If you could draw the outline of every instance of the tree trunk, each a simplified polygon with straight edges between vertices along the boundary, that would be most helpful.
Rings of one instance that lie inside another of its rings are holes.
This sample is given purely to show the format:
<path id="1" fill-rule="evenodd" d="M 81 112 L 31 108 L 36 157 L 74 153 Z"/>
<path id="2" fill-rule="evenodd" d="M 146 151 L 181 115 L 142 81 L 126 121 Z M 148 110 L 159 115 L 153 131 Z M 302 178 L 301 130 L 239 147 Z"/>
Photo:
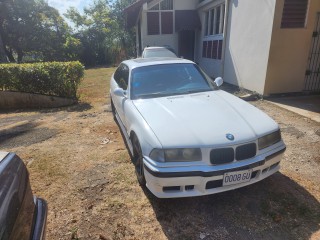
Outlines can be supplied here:
<path id="1" fill-rule="evenodd" d="M 21 63 L 22 61 L 23 56 L 23 52 L 21 48 L 18 48 L 17 50 L 18 60 L 17 58 L 18 63 Z"/>
<path id="2" fill-rule="evenodd" d="M 15 63 L 16 62 L 13 56 L 12 51 L 9 51 L 9 50 L 5 48 L 5 52 L 8 58 L 11 63 Z"/>
<path id="3" fill-rule="evenodd" d="M 6 58 L 5 48 L 3 43 L 1 33 L 0 36 L 0 63 L 7 63 L 8 61 L 7 56 Z"/>

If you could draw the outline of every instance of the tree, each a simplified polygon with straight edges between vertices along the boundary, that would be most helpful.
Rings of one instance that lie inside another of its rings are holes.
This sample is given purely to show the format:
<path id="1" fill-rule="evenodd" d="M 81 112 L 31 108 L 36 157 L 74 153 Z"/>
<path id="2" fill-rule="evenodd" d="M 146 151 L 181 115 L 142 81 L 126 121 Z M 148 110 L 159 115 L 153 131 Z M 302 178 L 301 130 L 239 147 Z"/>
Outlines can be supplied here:
<path id="1" fill-rule="evenodd" d="M 106 1 L 101 0 L 97 0 L 89 7 L 84 9 L 84 13 L 80 14 L 75 8 L 70 8 L 65 15 L 68 18 L 74 23 L 76 28 L 76 33 L 73 35 L 80 40 L 83 46 L 83 50 L 81 56 L 82 62 L 86 65 L 106 64 L 109 60 L 106 55 L 108 46 L 107 47 L 106 41 L 110 34 L 111 23 L 109 6 L 108 6 Z"/>
<path id="2" fill-rule="evenodd" d="M 0 63 L 4 63 L 7 62 L 7 58 L 6 56 L 5 49 L 1 34 L 0 35 Z M 4 20 L 5 16 L 5 11 L 4 11 L 6 7 L 4 1 L 0 1 L 0 34 L 1 32 L 1 26 Z"/>
<path id="3" fill-rule="evenodd" d="M 136 55 L 135 50 L 135 35 L 132 30 L 128 31 L 125 27 L 125 20 L 123 14 L 123 9 L 135 1 L 133 0 L 119 0 L 113 1 L 97 0 L 89 7 L 84 9 L 84 13 L 82 14 L 78 12 L 75 8 L 70 8 L 65 15 L 68 18 L 73 22 L 76 28 L 76 31 L 73 36 L 81 41 L 83 48 L 81 56 L 81 60 L 86 66 L 91 65 L 113 63 L 118 62 L 126 58 Z"/>
<path id="4" fill-rule="evenodd" d="M 59 14 L 57 10 L 49 6 L 45 0 L 0 0 L 0 37 L 3 42 L 3 48 L 10 62 L 22 62 L 23 58 L 26 54 L 31 55 L 35 58 L 40 58 L 45 61 L 56 60 L 62 60 L 66 57 L 63 53 L 64 46 L 67 36 L 70 35 L 70 29 L 64 20 Z"/>
<path id="5" fill-rule="evenodd" d="M 113 46 L 113 49 L 117 50 L 120 54 L 123 53 L 123 58 L 127 58 L 131 57 L 136 56 L 136 46 L 135 44 L 136 40 L 135 33 L 133 29 L 127 29 L 125 25 L 125 18 L 123 12 L 124 9 L 136 1 L 134 0 L 116 0 L 111 6 L 112 11 L 111 12 L 111 18 L 113 19 L 112 34 L 112 41 L 111 45 Z"/>
<path id="6" fill-rule="evenodd" d="M 5 55 L 4 45 L 0 34 L 0 63 L 5 63 L 7 62 L 6 53 Z"/>
<path id="7" fill-rule="evenodd" d="M 76 60 L 80 59 L 80 53 L 82 52 L 83 48 L 82 44 L 80 40 L 70 35 L 71 36 L 67 36 L 65 44 L 63 46 L 65 58 L 69 60 Z"/>

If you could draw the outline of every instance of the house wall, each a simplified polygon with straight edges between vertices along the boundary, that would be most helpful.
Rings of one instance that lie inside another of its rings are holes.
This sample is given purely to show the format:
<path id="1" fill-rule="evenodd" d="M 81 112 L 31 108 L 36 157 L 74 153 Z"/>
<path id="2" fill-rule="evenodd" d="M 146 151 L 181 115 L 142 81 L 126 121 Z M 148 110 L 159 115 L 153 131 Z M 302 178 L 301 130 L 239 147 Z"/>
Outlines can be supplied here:
<path id="1" fill-rule="evenodd" d="M 270 47 L 276 0 L 229 0 L 229 10 L 226 35 L 225 55 L 223 77 L 226 82 L 263 94 L 264 92 L 268 61 Z"/>
<path id="2" fill-rule="evenodd" d="M 175 0 L 175 10 L 192 10 L 196 9 L 197 3 L 198 5 L 199 0 Z"/>
<path id="3" fill-rule="evenodd" d="M 152 35 L 148 35 L 147 32 L 147 4 L 144 4 L 143 9 L 141 15 L 141 34 L 142 38 L 141 39 L 142 49 L 143 49 L 148 46 L 160 46 L 167 45 L 171 46 L 177 53 L 178 47 L 178 35 L 174 30 L 174 34 L 170 34 Z"/>
<path id="4" fill-rule="evenodd" d="M 271 45 L 270 50 L 270 54 L 266 79 L 266 84 L 264 90 L 264 94 L 266 95 L 274 93 L 293 92 L 299 92 L 304 90 L 305 82 L 305 73 L 307 69 L 307 63 L 312 40 L 312 33 L 315 27 L 317 12 L 320 12 L 320 0 L 309 0 L 309 11 L 307 16 L 306 27 L 298 29 L 280 29 L 284 0 L 278 0 L 276 5 L 275 18 L 273 28 Z"/>
<path id="5" fill-rule="evenodd" d="M 201 29 L 196 31 L 196 40 L 195 38 L 196 43 L 195 60 L 206 73 L 211 77 L 215 77 L 222 76 L 222 60 L 219 60 L 207 58 L 203 58 L 202 55 L 203 41 L 217 40 L 221 40 L 224 38 L 223 34 L 219 35 L 211 36 L 205 36 L 205 28 L 204 30 L 205 22 L 205 12 L 211 9 L 216 6 L 221 4 L 225 2 L 225 0 L 206 0 L 198 5 L 198 11 L 201 23 L 202 28 Z"/>
<path id="6" fill-rule="evenodd" d="M 173 30 L 174 34 L 149 35 L 147 33 L 147 2 L 143 7 L 141 15 L 141 25 L 142 45 L 142 49 L 148 46 L 159 46 L 168 45 L 172 47 L 174 49 L 177 54 L 178 52 L 178 33 L 176 33 L 175 28 Z M 198 2 L 198 0 L 176 0 L 173 2 L 174 6 L 174 10 L 186 10 L 195 9 Z M 175 26 L 175 14 L 174 13 L 173 20 L 174 18 L 173 26 Z M 154 0 L 151 4 L 155 3 L 155 1 Z"/>

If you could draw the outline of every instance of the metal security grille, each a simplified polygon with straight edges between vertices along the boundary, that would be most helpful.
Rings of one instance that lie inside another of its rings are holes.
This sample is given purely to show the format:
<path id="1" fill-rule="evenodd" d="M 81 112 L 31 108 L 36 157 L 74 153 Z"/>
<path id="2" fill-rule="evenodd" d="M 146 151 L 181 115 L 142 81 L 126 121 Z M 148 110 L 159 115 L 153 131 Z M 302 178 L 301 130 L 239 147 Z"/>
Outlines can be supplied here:
<path id="1" fill-rule="evenodd" d="M 308 91 L 316 92 L 320 91 L 320 13 L 318 13 L 317 17 L 316 26 L 314 32 L 313 32 L 311 48 L 309 57 L 308 61 L 308 65 L 306 73 L 305 82 L 305 90 Z"/>

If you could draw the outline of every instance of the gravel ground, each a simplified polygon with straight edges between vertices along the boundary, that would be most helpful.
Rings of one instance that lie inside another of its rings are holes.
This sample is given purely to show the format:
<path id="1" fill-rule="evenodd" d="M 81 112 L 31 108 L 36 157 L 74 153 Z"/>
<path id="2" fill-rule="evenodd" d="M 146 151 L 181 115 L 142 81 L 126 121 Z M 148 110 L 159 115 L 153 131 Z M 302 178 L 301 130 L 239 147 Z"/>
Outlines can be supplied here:
<path id="1" fill-rule="evenodd" d="M 287 146 L 280 172 L 256 184 L 240 189 L 210 196 L 180 199 L 157 199 L 146 189 L 139 187 L 135 177 L 134 170 L 117 126 L 113 120 L 110 110 L 108 94 L 105 90 L 100 93 L 87 94 L 85 98 L 86 102 L 72 107 L 41 111 L 1 112 L 0 117 L 0 149 L 17 152 L 28 166 L 33 192 L 47 200 L 49 207 L 47 229 L 47 239 L 202 239 L 320 239 L 320 124 L 261 100 L 249 102 L 268 114 L 280 124 L 283 138 Z M 103 81 L 99 84 L 87 84 L 85 78 L 82 89 L 99 88 L 108 89 L 107 81 Z M 109 77 L 112 71 L 102 73 Z"/>

